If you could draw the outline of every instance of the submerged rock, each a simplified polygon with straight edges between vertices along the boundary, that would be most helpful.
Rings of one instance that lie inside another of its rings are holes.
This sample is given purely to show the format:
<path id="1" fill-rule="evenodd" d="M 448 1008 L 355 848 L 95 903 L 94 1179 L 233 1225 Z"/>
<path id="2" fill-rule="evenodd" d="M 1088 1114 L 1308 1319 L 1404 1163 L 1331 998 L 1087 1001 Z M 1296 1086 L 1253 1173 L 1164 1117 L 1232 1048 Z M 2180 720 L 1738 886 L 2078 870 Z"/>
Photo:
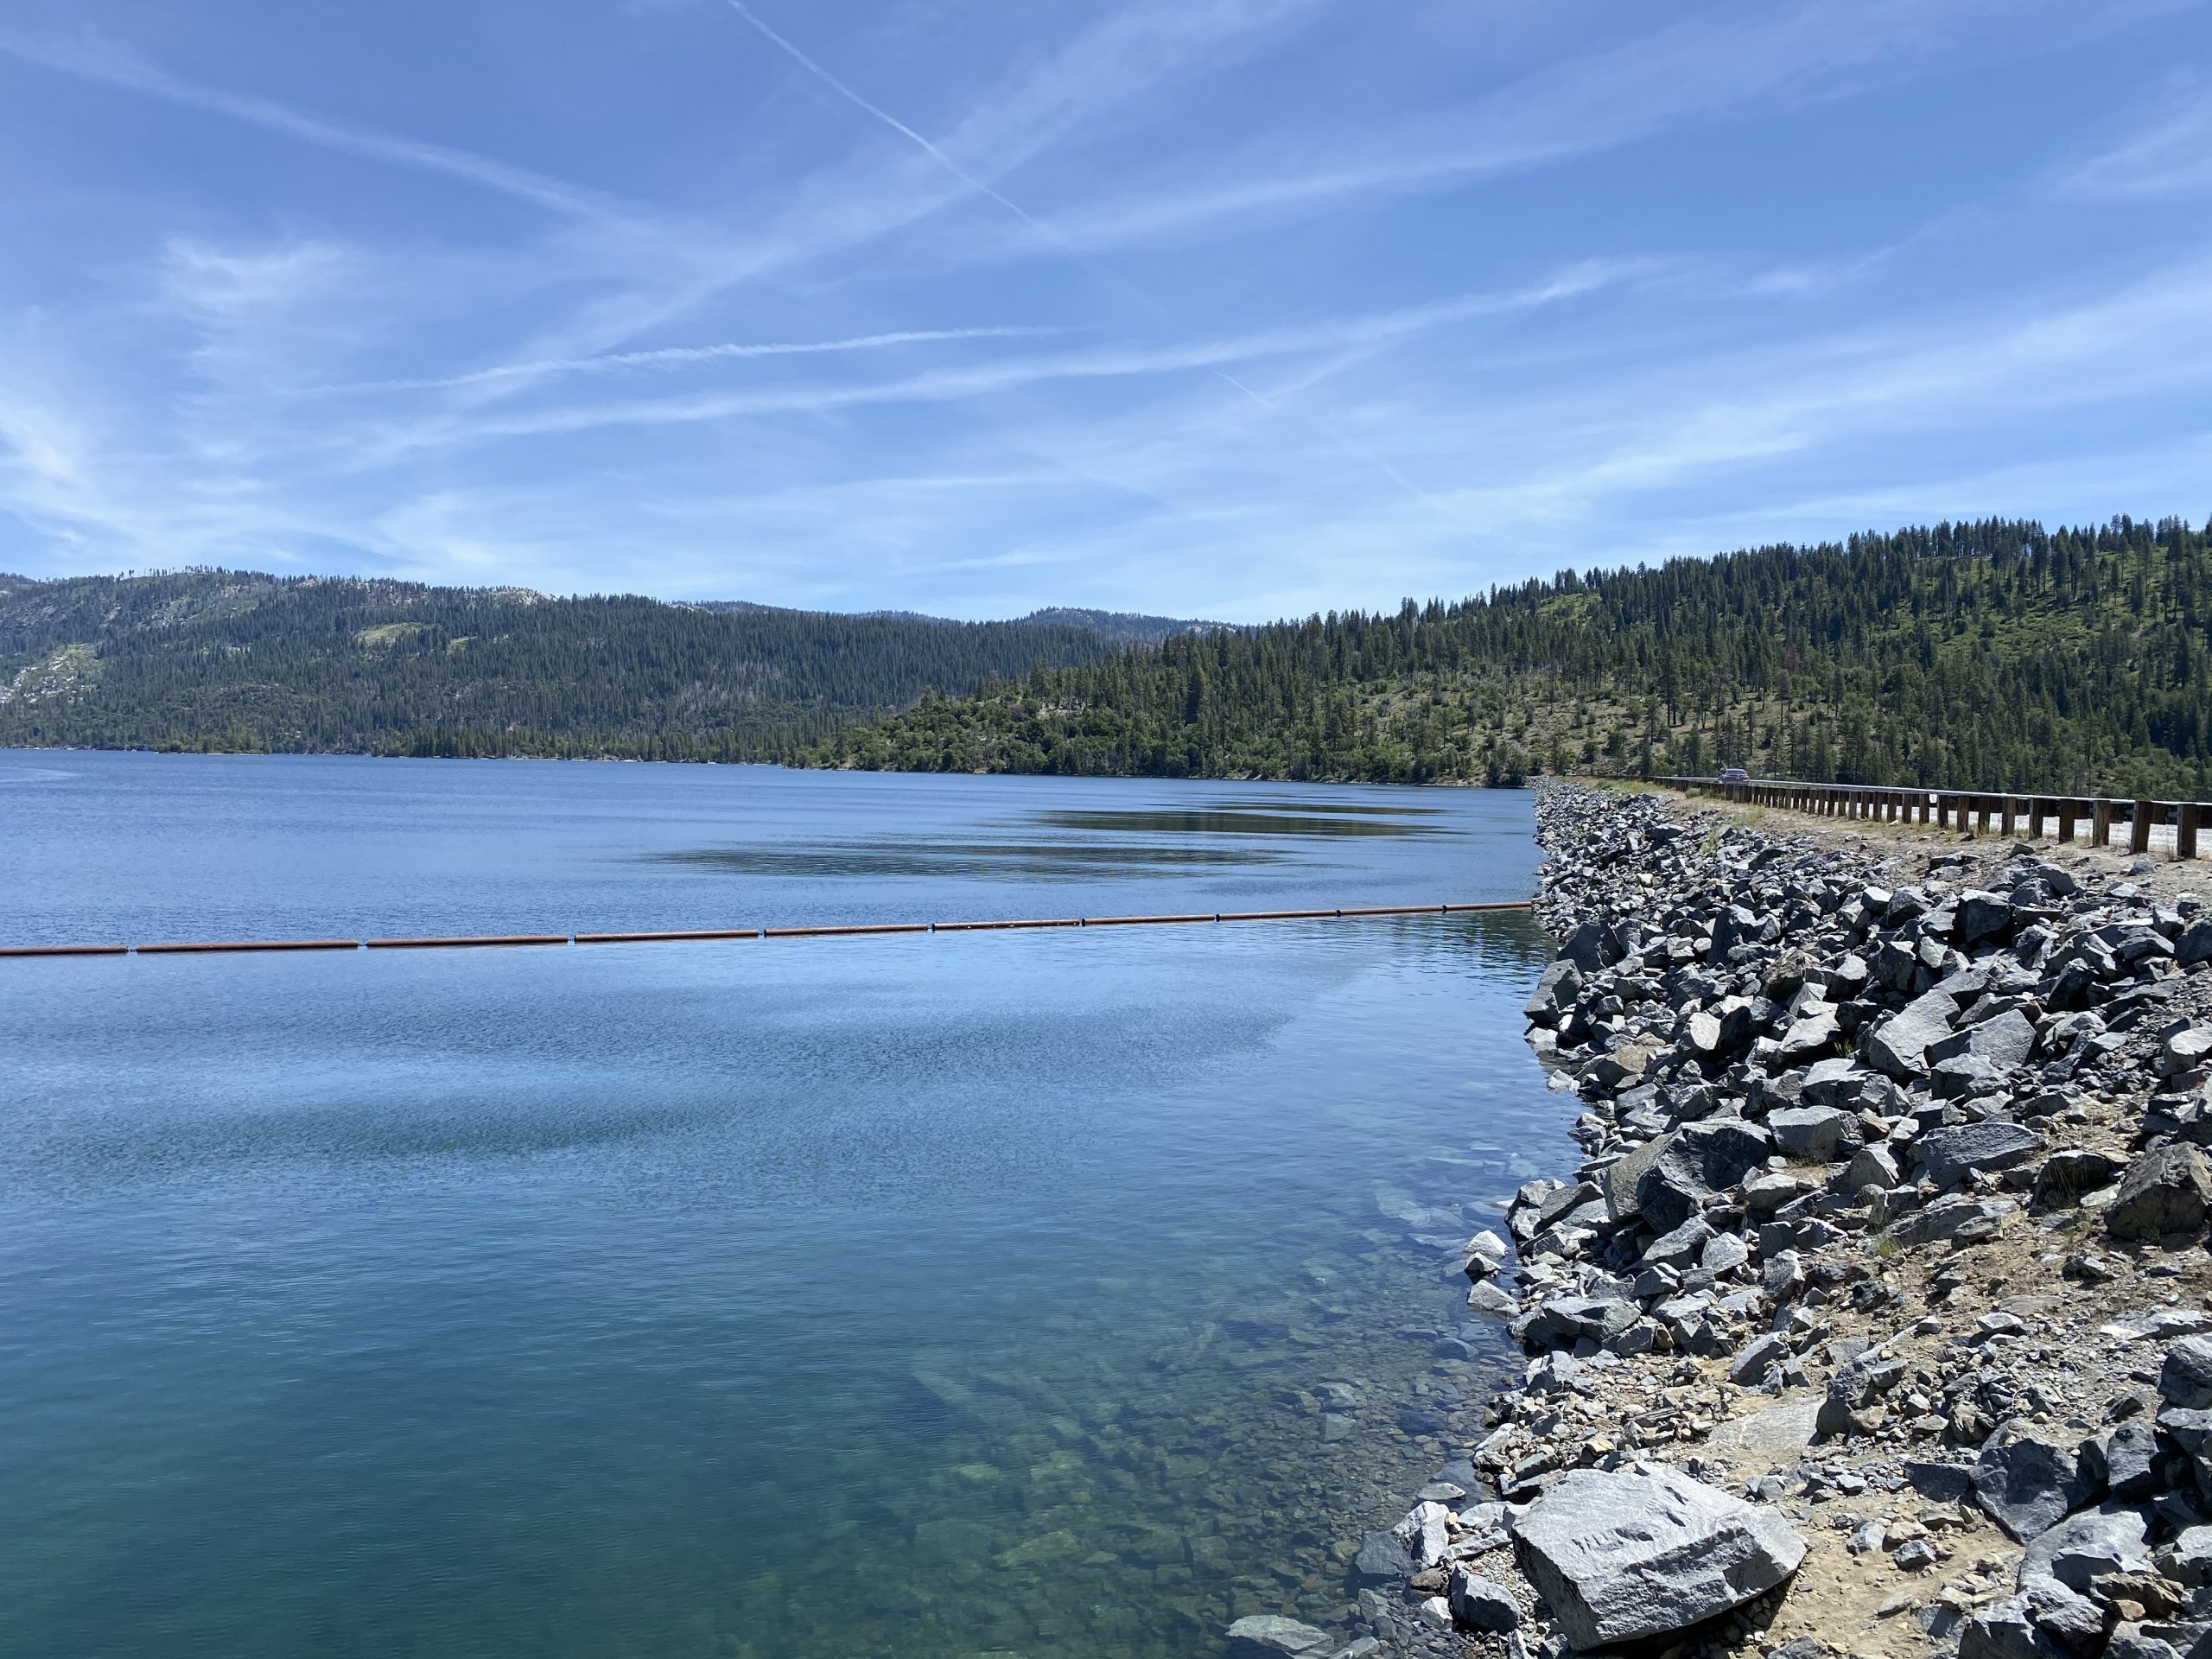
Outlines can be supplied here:
<path id="1" fill-rule="evenodd" d="M 1333 1639 L 1319 1629 L 1281 1616 L 1259 1615 L 1241 1618 L 1230 1626 L 1227 1633 L 1232 1653 L 1247 1659 L 1314 1659 L 1332 1650 Z"/>

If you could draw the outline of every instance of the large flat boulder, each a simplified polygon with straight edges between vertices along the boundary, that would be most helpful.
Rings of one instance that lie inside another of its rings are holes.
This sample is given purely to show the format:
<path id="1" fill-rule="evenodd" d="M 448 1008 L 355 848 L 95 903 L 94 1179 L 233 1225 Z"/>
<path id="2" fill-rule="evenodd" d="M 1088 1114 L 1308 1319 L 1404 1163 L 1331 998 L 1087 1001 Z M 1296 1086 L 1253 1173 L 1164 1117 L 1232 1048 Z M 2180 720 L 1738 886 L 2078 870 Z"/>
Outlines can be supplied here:
<path id="1" fill-rule="evenodd" d="M 1863 1136 L 1857 1116 L 1831 1105 L 1777 1109 L 1768 1114 L 1766 1122 L 1778 1148 L 1787 1156 L 1797 1161 L 1822 1164 L 1837 1163 L 1856 1150 Z"/>
<path id="2" fill-rule="evenodd" d="M 2032 1160 L 2044 1147 L 2041 1135 L 2023 1125 L 1997 1118 L 1936 1129 L 1922 1137 L 1914 1146 L 1923 1168 L 1939 1187 L 1948 1186 L 1976 1172 L 1997 1172 L 2012 1168 Z"/>
<path id="3" fill-rule="evenodd" d="M 1548 1603 L 1560 1631 L 1578 1648 L 1599 1648 L 1675 1631 L 1717 1617 L 1789 1580 L 1803 1560 L 1807 1546 L 1778 1512 L 1756 1507 L 1668 1467 L 1629 1471 L 1569 1471 L 1511 1526 L 1522 1569 Z"/>

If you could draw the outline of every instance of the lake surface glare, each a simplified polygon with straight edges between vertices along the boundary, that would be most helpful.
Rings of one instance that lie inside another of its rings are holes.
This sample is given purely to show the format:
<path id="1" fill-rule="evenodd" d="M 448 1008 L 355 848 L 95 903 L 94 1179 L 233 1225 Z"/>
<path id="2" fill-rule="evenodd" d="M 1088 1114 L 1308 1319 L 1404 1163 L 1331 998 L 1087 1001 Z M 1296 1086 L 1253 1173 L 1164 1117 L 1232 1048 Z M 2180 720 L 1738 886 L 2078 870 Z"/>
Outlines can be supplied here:
<path id="1" fill-rule="evenodd" d="M 1232 1618 L 1278 1611 L 1346 1631 L 1348 1543 L 1390 1520 L 1465 1437 L 1507 1357 L 1494 1331 L 1467 1331 L 1453 1243 L 1498 1219 L 1488 1202 L 1567 1160 L 1573 1099 L 1547 1093 L 1517 1014 L 1549 949 L 1519 914 L 1017 933 L 283 957 L 0 961 L 0 1467 L 10 1516 L 0 1558 L 0 1651 L 13 1656 L 700 1656 L 702 1659 L 1214 1655 Z M 771 769 L 0 752 L 0 942 L 637 929 L 1346 906 L 1526 897 L 1539 855 L 1524 793 L 789 772 Z M 1439 1338 L 1465 1335 L 1476 1357 L 1438 1357 Z"/>

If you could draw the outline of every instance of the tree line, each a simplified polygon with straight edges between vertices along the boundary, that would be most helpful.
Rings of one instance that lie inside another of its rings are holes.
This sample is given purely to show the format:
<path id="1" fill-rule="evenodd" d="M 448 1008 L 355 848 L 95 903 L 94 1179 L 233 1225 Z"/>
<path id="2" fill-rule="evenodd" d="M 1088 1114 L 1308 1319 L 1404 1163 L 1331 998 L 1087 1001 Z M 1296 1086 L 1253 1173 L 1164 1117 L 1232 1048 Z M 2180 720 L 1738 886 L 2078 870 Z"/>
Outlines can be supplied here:
<path id="1" fill-rule="evenodd" d="M 2212 797 L 2212 526 L 2120 518 L 2101 527 L 2054 530 L 2004 518 L 1916 528 L 1813 546 L 1778 544 L 1647 568 L 1567 571 L 1453 604 L 1408 602 L 1394 613 L 1346 613 L 1168 640 L 1157 647 L 996 680 L 969 697 L 927 696 L 902 715 L 832 734 L 806 753 L 810 764 L 898 769 L 1389 781 L 1517 781 L 1530 772 L 1701 772 L 1732 765 L 1813 781 Z"/>

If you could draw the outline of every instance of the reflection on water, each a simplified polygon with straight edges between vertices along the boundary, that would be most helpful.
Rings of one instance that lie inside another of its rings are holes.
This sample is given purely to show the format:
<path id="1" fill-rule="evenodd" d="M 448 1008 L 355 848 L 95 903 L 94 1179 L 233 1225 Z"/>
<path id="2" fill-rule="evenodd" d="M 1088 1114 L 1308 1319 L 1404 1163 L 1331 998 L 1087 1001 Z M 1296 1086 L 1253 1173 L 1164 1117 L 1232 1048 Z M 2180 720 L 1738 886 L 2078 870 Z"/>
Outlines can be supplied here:
<path id="1" fill-rule="evenodd" d="M 1286 861 L 1287 855 L 1274 849 L 1147 846 L 1078 842 L 935 842 L 884 840 L 836 842 L 803 849 L 738 846 L 679 850 L 649 855 L 654 861 L 752 874 L 793 877 L 972 877 L 995 880 L 1141 875 L 1158 868 L 1268 865 Z"/>
<path id="2" fill-rule="evenodd" d="M 1034 815 L 1034 822 L 1055 828 L 1108 833 L 1166 833 L 1259 836 L 1433 836 L 1449 833 L 1430 825 L 1379 821 L 1357 817 L 1243 808 L 1211 808 L 1197 810 L 1049 810 Z M 1358 810 L 1395 818 L 1402 815 L 1402 808 L 1365 808 Z"/>

